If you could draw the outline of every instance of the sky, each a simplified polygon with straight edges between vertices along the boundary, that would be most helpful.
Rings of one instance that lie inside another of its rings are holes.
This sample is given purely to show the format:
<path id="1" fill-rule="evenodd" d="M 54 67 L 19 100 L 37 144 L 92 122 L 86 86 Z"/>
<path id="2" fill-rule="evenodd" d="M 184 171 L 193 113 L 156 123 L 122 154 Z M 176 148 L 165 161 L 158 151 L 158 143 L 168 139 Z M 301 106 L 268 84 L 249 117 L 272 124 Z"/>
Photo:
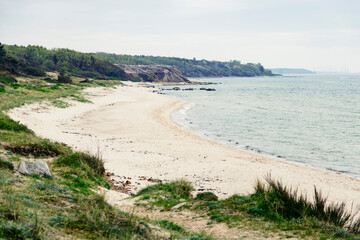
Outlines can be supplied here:
<path id="1" fill-rule="evenodd" d="M 263 64 L 267 68 L 285 67 L 292 68 L 304 68 L 320 72 L 360 72 L 360 0 L 150 0 L 41 0 L 0 0 L 0 42 L 5 44 L 30 45 L 39 45 L 49 48 L 68 48 L 84 52 L 104 52 L 122 54 L 164 56 L 226 61 L 231 60 L 238 60 L 244 63 L 250 62 Z"/>

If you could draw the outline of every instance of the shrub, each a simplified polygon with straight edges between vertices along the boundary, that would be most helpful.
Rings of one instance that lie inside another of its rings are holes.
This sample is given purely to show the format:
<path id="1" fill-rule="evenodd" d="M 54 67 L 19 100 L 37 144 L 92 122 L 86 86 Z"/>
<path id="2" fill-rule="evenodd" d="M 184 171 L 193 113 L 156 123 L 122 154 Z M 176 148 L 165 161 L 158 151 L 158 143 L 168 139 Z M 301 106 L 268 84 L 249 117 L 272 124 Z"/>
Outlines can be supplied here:
<path id="1" fill-rule="evenodd" d="M 28 65 L 27 65 L 25 66 L 24 67 L 24 71 L 25 73 L 33 76 L 37 76 L 41 77 L 46 76 L 46 73 L 42 69 Z"/>
<path id="2" fill-rule="evenodd" d="M 17 132 L 33 133 L 33 131 L 32 131 L 25 126 L 26 125 L 21 124 L 17 121 L 15 121 L 5 116 L 1 116 L 3 117 L 0 117 L 0 129 L 3 130 L 7 130 Z"/>
<path id="3" fill-rule="evenodd" d="M 71 77 L 68 75 L 66 75 L 62 73 L 60 73 L 58 77 L 58 82 L 61 83 L 72 83 Z"/>
<path id="4" fill-rule="evenodd" d="M 76 167 L 81 167 L 82 164 L 85 164 L 93 170 L 96 175 L 102 176 L 105 172 L 104 163 L 99 153 L 95 155 L 92 155 L 80 152 L 70 154 L 61 156 L 57 161 L 58 164 L 67 166 Z"/>
<path id="5" fill-rule="evenodd" d="M 12 170 L 14 170 L 14 166 L 11 162 L 7 161 L 4 160 L 0 158 L 0 168 Z"/>
<path id="6" fill-rule="evenodd" d="M 214 193 L 210 192 L 201 192 L 203 193 L 199 193 L 197 194 L 195 199 L 197 200 L 208 201 L 217 201 L 218 199 L 218 198 Z"/>
<path id="7" fill-rule="evenodd" d="M 109 239 L 135 239 L 133 235 L 139 235 L 146 239 L 150 239 L 150 230 L 146 224 L 139 222 L 137 222 L 130 217 L 123 214 L 114 209 L 105 201 L 104 196 L 98 195 L 92 195 L 87 197 L 82 197 L 77 201 L 80 205 L 77 211 L 76 217 L 69 219 L 65 222 L 65 227 L 69 229 L 75 229 L 87 231 L 93 234 L 94 239 L 97 239 L 101 237 L 105 237 Z"/>
<path id="8" fill-rule="evenodd" d="M 0 75 L 0 83 L 8 85 L 8 84 L 12 84 L 13 82 L 13 84 L 17 83 L 17 80 L 13 77 L 6 75 Z"/>

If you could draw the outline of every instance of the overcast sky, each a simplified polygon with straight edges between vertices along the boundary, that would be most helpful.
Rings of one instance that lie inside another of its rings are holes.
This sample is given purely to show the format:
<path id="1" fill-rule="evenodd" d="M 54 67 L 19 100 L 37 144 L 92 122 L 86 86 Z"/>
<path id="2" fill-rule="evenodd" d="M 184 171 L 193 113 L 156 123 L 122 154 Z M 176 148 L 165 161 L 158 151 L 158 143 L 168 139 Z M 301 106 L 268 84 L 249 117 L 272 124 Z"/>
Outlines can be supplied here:
<path id="1" fill-rule="evenodd" d="M 339 71 L 360 72 L 360 0 L 125 0 L 58 0 L 0 0 L 0 42 L 7 44 L 28 45 L 40 45 L 50 48 L 68 48 L 86 52 L 94 52 L 99 51 L 123 54 L 170 56 L 214 60 L 239 60 L 243 63 L 251 62 L 263 64 L 266 68 L 281 67 L 290 67 L 305 68 L 317 71 Z"/>

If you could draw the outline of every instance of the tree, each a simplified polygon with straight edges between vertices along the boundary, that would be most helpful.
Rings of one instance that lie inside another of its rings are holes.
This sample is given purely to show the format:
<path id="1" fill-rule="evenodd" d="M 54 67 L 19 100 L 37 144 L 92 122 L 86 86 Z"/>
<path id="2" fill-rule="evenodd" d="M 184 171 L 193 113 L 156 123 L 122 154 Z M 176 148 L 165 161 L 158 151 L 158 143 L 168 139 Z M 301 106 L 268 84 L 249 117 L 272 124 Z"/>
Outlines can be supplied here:
<path id="1" fill-rule="evenodd" d="M 66 67 L 62 67 L 60 70 L 60 74 L 58 76 L 58 82 L 61 83 L 72 83 L 71 77 L 69 76 L 67 72 L 67 68 Z"/>
<path id="2" fill-rule="evenodd" d="M 5 58 L 6 54 L 6 50 L 4 48 L 4 44 L 3 46 L 0 42 L 0 62 L 4 62 L 3 61 Z"/>

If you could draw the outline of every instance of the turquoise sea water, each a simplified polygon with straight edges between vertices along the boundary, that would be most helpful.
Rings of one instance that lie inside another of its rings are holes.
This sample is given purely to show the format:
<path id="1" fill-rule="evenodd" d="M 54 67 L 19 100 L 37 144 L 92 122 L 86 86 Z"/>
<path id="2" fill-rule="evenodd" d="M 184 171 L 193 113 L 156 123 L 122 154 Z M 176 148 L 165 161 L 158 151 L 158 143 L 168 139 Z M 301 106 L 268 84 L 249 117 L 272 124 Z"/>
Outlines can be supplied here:
<path id="1" fill-rule="evenodd" d="M 173 115 L 174 120 L 180 123 L 184 128 L 197 134 L 234 147 L 276 157 L 288 161 L 295 162 L 318 168 L 336 171 L 348 175 L 360 178 L 360 75 L 299 75 L 295 76 L 253 78 L 220 78 L 192 79 L 192 81 L 215 82 L 220 84 L 205 86 L 211 88 L 215 87 L 216 91 L 199 91 L 200 86 L 194 86 L 195 91 L 164 91 L 165 94 L 185 100 L 189 102 L 184 109 Z M 183 86 L 179 88 L 189 88 Z"/>

